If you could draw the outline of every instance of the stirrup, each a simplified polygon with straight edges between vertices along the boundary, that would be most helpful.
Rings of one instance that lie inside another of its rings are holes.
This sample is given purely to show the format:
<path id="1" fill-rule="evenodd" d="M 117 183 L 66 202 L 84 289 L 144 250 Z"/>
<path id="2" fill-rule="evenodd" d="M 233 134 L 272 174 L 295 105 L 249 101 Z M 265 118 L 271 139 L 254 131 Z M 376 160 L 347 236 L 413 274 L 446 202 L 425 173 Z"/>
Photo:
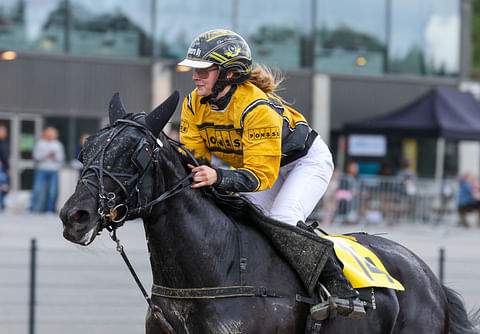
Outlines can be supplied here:
<path id="1" fill-rule="evenodd" d="M 326 319 L 330 316 L 332 318 L 336 316 L 336 307 L 332 297 L 330 293 L 322 283 L 318 283 L 319 291 L 320 303 L 313 305 L 310 309 L 311 318 L 317 321 L 321 321 Z"/>
<path id="2" fill-rule="evenodd" d="M 332 318 L 336 317 L 337 313 L 352 320 L 360 319 L 366 314 L 363 302 L 358 297 L 354 297 L 346 299 L 332 296 L 323 284 L 319 283 L 319 288 L 322 288 L 319 292 L 320 302 L 310 308 L 310 313 L 313 319 L 317 321 L 325 320 L 328 317 Z"/>
<path id="3" fill-rule="evenodd" d="M 354 320 L 362 318 L 366 314 L 364 306 L 362 301 L 357 297 L 347 298 L 349 299 L 339 298 L 334 298 L 337 310 L 338 313 L 343 316 Z"/>

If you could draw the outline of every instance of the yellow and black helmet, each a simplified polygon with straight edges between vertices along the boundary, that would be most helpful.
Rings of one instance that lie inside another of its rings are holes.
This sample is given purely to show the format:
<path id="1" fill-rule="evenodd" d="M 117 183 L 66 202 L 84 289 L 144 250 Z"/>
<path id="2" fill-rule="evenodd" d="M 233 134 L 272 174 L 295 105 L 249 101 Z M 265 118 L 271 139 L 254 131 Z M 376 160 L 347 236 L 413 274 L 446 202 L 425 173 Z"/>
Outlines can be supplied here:
<path id="1" fill-rule="evenodd" d="M 187 52 L 187 56 L 179 65 L 195 68 L 207 68 L 214 64 L 219 65 L 219 75 L 214 90 L 214 94 L 219 92 L 226 86 L 230 84 L 239 84 L 247 81 L 252 70 L 252 59 L 250 49 L 247 43 L 241 36 L 234 32 L 222 29 L 217 29 L 205 32 L 196 37 L 192 42 Z M 229 70 L 234 70 L 235 76 L 229 79 L 225 78 Z"/>
<path id="2" fill-rule="evenodd" d="M 248 45 L 242 37 L 236 33 L 228 30 L 216 29 L 201 34 L 193 40 L 188 50 L 186 59 L 178 64 L 181 65 L 196 68 L 205 68 L 210 66 L 216 64 L 227 69 L 236 69 L 245 73 L 250 73 L 252 66 L 252 61 L 250 49 Z"/>

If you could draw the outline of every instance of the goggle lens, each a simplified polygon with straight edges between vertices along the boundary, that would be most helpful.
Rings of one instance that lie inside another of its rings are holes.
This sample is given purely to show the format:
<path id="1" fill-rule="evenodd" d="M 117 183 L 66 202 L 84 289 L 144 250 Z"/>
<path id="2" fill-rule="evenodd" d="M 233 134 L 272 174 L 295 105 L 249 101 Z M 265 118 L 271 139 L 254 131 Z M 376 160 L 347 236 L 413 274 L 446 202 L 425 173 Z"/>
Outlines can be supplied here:
<path id="1" fill-rule="evenodd" d="M 194 73 L 201 79 L 207 79 L 211 71 L 217 70 L 217 67 L 215 66 L 210 66 L 212 67 L 204 68 L 194 68 Z"/>

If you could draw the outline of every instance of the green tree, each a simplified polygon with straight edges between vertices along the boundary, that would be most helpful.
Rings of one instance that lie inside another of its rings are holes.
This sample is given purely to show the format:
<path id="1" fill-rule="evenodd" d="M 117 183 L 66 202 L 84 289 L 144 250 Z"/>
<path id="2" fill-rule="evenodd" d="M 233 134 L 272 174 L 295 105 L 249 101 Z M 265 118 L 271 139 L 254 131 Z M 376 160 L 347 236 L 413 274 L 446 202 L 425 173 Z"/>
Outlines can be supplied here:
<path id="1" fill-rule="evenodd" d="M 473 0 L 472 27 L 472 68 L 480 69 L 480 0 Z"/>

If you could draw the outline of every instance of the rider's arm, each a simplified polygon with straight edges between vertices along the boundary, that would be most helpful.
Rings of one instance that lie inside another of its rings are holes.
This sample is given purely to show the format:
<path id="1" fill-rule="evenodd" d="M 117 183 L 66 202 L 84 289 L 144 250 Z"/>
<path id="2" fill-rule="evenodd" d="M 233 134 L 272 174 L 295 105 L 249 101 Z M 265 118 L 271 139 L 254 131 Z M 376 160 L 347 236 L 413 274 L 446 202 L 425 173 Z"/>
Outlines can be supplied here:
<path id="1" fill-rule="evenodd" d="M 195 122 L 195 114 L 192 107 L 189 102 L 191 97 L 190 94 L 183 102 L 181 118 L 180 131 L 180 142 L 184 144 L 186 148 L 192 152 L 196 158 L 202 158 L 207 159 L 210 163 L 211 159 L 211 153 L 200 134 Z"/>
<path id="2" fill-rule="evenodd" d="M 217 169 L 217 181 L 214 186 L 225 190 L 239 192 L 248 192 L 264 190 L 272 187 L 278 175 L 281 158 L 281 139 L 282 117 L 269 107 L 261 104 L 252 111 L 244 118 L 242 142 L 243 146 L 243 166 L 235 170 L 221 170 Z"/>

